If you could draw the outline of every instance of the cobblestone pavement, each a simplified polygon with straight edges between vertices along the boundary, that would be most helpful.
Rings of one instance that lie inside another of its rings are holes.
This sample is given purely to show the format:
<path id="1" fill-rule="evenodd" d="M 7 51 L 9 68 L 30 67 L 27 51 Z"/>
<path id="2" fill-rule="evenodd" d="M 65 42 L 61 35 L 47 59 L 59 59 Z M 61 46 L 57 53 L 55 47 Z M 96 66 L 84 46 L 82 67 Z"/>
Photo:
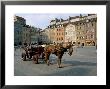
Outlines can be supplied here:
<path id="1" fill-rule="evenodd" d="M 50 57 L 50 60 L 52 64 L 53 65 L 48 66 L 44 63 L 42 59 L 39 59 L 40 64 L 32 64 L 34 63 L 30 60 L 24 61 L 21 60 L 21 51 L 23 50 L 19 49 L 16 49 L 14 55 L 15 55 L 14 58 L 14 75 L 17 76 L 96 76 L 97 74 L 97 53 L 95 47 L 86 47 L 82 48 L 74 48 L 74 51 L 72 56 L 69 56 L 68 53 L 65 53 L 63 56 L 62 60 L 62 64 L 63 68 L 57 68 L 57 66 L 56 62 L 57 56 L 53 55 L 53 53 Z"/>

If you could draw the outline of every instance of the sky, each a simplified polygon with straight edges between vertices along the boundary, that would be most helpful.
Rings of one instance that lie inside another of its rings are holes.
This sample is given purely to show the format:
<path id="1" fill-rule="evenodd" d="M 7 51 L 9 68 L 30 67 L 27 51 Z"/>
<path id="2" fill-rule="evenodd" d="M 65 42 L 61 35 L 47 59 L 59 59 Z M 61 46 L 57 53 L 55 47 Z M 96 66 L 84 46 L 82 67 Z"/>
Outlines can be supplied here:
<path id="1" fill-rule="evenodd" d="M 26 19 L 26 24 L 31 26 L 35 26 L 33 27 L 44 29 L 48 26 L 49 26 L 51 20 L 54 20 L 56 18 L 60 19 L 60 18 L 64 19 L 68 19 L 70 17 L 68 16 L 75 17 L 73 16 L 78 16 L 81 14 L 14 14 L 17 16 L 24 17 L 22 18 Z M 82 15 L 84 15 L 83 13 Z"/>

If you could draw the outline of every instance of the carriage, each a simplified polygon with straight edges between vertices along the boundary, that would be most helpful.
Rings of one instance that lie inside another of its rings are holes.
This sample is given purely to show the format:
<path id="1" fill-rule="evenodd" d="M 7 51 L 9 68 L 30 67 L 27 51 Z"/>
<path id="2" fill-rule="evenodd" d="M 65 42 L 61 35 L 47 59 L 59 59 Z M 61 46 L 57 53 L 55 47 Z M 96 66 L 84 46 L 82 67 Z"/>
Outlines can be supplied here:
<path id="1" fill-rule="evenodd" d="M 25 61 L 28 59 L 26 58 L 31 59 L 32 59 L 35 64 L 38 64 L 38 60 L 41 56 L 42 59 L 44 59 L 44 47 L 40 45 L 35 46 L 37 45 L 31 46 L 33 45 L 29 46 L 23 47 L 24 51 L 23 49 L 22 56 L 22 60 Z"/>
<path id="2" fill-rule="evenodd" d="M 65 52 L 67 52 L 67 49 L 70 56 L 71 56 L 73 51 L 72 46 L 70 43 L 68 44 L 64 45 L 66 44 L 60 44 L 54 45 L 56 44 L 46 45 L 41 45 L 33 47 L 32 46 L 30 47 L 24 47 L 24 52 L 22 53 L 22 57 L 23 61 L 26 61 L 26 58 L 32 59 L 36 65 L 37 64 L 39 63 L 38 60 L 41 55 L 42 60 L 43 58 L 44 60 L 49 67 L 50 62 L 49 61 L 49 57 L 51 53 L 56 55 L 57 57 L 58 55 L 57 63 L 59 68 L 63 67 L 61 65 L 61 60 L 64 53 Z"/>

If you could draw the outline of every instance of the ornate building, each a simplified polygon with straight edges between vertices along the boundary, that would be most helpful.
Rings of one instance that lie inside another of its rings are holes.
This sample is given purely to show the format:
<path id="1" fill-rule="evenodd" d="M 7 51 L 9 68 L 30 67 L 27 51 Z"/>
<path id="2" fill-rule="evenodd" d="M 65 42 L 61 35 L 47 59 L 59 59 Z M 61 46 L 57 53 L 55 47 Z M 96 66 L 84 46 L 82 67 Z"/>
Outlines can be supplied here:
<path id="1" fill-rule="evenodd" d="M 85 41 L 86 45 L 96 45 L 97 43 L 97 16 L 95 15 L 90 15 L 87 17 L 86 24 L 86 32 L 85 37 L 86 37 Z"/>
<path id="2" fill-rule="evenodd" d="M 50 30 L 50 39 L 52 43 L 56 42 L 54 43 L 60 43 L 64 42 L 65 36 L 64 38 L 65 30 L 65 25 L 61 22 L 63 22 L 63 19 L 60 20 L 56 18 L 55 20 L 51 20 L 50 25 L 48 27 Z"/>
<path id="3" fill-rule="evenodd" d="M 71 24 L 68 24 L 65 28 L 65 42 L 70 42 L 75 43 L 76 41 L 76 32 L 75 25 Z"/>
<path id="4" fill-rule="evenodd" d="M 82 19 L 78 20 L 80 21 L 75 22 L 76 27 L 76 31 L 77 35 L 76 33 L 77 39 L 76 43 L 78 46 L 82 46 L 80 45 L 85 46 L 85 40 L 86 28 L 85 19 L 84 18 Z"/>
<path id="5" fill-rule="evenodd" d="M 43 30 L 27 25 L 26 24 L 26 20 L 24 18 L 16 16 L 14 18 L 14 44 L 16 45 L 20 45 L 26 43 L 30 44 L 35 43 L 54 43 L 71 42 L 76 45 L 79 46 L 83 45 L 84 46 L 95 46 L 97 43 L 97 15 L 95 14 L 89 14 L 85 16 L 80 15 L 80 16 L 71 17 L 67 17 L 69 18 L 65 20 L 63 19 L 59 19 L 55 18 L 55 19 L 50 21 L 50 25 L 46 28 Z"/>
<path id="6" fill-rule="evenodd" d="M 97 43 L 97 15 L 95 14 L 89 14 L 86 16 L 81 16 L 83 15 L 73 17 L 69 17 L 69 18 L 65 20 L 61 19 L 57 19 L 57 17 L 55 20 L 51 20 L 50 23 L 50 25 L 48 27 L 50 33 L 50 37 L 49 37 L 52 43 L 56 42 L 54 43 L 70 42 L 79 46 L 83 45 L 84 46 L 89 46 L 87 45 L 95 46 Z"/>

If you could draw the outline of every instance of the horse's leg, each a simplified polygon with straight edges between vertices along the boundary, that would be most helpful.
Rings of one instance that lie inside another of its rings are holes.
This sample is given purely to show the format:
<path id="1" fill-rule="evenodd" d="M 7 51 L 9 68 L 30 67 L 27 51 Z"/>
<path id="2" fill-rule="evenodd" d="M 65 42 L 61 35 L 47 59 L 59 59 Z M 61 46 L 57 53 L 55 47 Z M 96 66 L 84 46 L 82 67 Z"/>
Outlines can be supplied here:
<path id="1" fill-rule="evenodd" d="M 35 64 L 39 64 L 38 60 L 39 54 L 34 55 L 36 56 Z"/>
<path id="2" fill-rule="evenodd" d="M 32 52 L 30 52 L 29 55 L 29 59 L 33 58 L 32 57 Z"/>
<path id="3" fill-rule="evenodd" d="M 26 54 L 24 53 L 22 53 L 22 60 L 25 61 L 26 61 Z"/>
<path id="4" fill-rule="evenodd" d="M 49 66 L 49 59 L 50 53 L 45 53 L 45 60 L 48 66 Z"/>
<path id="5" fill-rule="evenodd" d="M 39 64 L 38 59 L 38 53 L 36 56 L 36 64 Z"/>
<path id="6" fill-rule="evenodd" d="M 41 53 L 42 60 L 44 63 L 45 57 L 44 59 L 45 54 L 43 53 Z"/>
<path id="7" fill-rule="evenodd" d="M 36 56 L 37 55 L 33 55 L 33 62 L 35 65 Z"/>
<path id="8" fill-rule="evenodd" d="M 42 59 L 44 59 L 45 55 L 46 54 L 42 53 Z"/>
<path id="9" fill-rule="evenodd" d="M 59 55 L 58 56 L 57 62 L 58 68 L 62 68 L 61 64 L 61 60 L 62 56 L 61 54 Z"/>
<path id="10" fill-rule="evenodd" d="M 28 51 L 26 51 L 26 55 L 28 59 L 29 58 Z"/>
<path id="11" fill-rule="evenodd" d="M 72 47 L 69 49 L 69 53 L 67 53 L 71 56 L 73 52 L 73 48 Z"/>

